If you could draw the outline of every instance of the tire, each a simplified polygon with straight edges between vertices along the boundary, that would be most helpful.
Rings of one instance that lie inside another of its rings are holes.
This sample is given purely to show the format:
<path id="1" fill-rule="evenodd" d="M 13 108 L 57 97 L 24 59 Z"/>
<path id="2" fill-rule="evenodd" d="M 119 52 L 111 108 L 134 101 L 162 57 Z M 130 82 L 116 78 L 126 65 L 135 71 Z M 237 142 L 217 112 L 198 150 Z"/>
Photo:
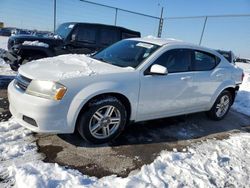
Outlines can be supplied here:
<path id="1" fill-rule="evenodd" d="M 215 102 L 212 108 L 206 113 L 207 115 L 210 119 L 218 121 L 224 118 L 227 114 L 231 106 L 232 102 L 232 95 L 229 91 L 225 90 L 218 96 L 218 97 Z"/>
<path id="2" fill-rule="evenodd" d="M 10 64 L 10 68 L 14 71 L 18 71 L 19 66 Z"/>
<path id="3" fill-rule="evenodd" d="M 127 118 L 127 114 L 126 109 L 122 103 L 116 98 L 111 96 L 102 97 L 88 103 L 88 108 L 82 112 L 79 116 L 78 122 L 77 123 L 77 127 L 78 131 L 83 138 L 87 141 L 91 143 L 97 144 L 101 144 L 109 142 L 119 136 L 119 135 L 123 130 L 126 124 Z"/>

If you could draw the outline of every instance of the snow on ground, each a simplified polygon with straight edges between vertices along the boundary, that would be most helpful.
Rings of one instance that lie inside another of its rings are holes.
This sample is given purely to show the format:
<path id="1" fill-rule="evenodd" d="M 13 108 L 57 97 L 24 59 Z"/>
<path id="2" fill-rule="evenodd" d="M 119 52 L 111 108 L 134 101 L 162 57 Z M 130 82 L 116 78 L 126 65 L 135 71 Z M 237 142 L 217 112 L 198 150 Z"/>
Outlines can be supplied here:
<path id="1" fill-rule="evenodd" d="M 250 116 L 250 64 L 242 63 L 237 63 L 237 67 L 238 66 L 244 70 L 244 74 L 245 74 L 244 78 L 243 83 L 240 87 L 240 89 L 238 93 L 233 106 L 232 107 L 233 109 L 237 111 L 245 114 L 249 116 Z"/>
<path id="2" fill-rule="evenodd" d="M 9 65 L 5 63 L 5 62 L 1 57 L 0 59 L 0 76 L 3 75 L 16 75 L 16 73 L 10 69 Z M 6 51 L 7 47 L 8 37 L 6 37 L 0 36 L 0 49 L 5 49 Z"/>
<path id="3" fill-rule="evenodd" d="M 7 48 L 8 37 L 0 36 L 0 48 L 4 49 L 8 49 Z"/>
<path id="4" fill-rule="evenodd" d="M 1 154 L 0 165 L 0 176 L 4 181 L 0 181 L 0 185 L 7 186 L 14 184 L 18 187 L 30 187 L 34 188 L 47 187 L 137 187 L 228 187 L 246 187 L 250 181 L 250 133 L 240 133 L 231 135 L 230 138 L 222 140 L 208 140 L 194 144 L 185 150 L 181 151 L 174 150 L 172 151 L 162 151 L 158 157 L 150 165 L 145 165 L 139 170 L 133 172 L 126 178 L 121 178 L 114 175 L 101 178 L 91 177 L 82 174 L 76 170 L 69 169 L 53 163 L 45 163 L 41 161 L 42 156 L 36 153 L 36 146 L 32 140 L 32 134 L 27 130 L 21 127 L 12 119 L 7 122 L 0 123 L 0 150 Z M 245 105 L 249 100 L 249 92 L 245 97 L 242 93 L 247 90 L 250 82 L 247 74 L 237 97 L 235 109 L 243 109 L 242 112 L 246 113 Z M 244 65 L 246 72 L 249 66 Z"/>
<path id="5" fill-rule="evenodd" d="M 12 182 L 13 182 L 14 178 L 8 178 L 9 175 L 8 168 L 9 167 L 15 164 L 23 164 L 31 161 L 35 161 L 39 159 L 43 159 L 41 155 L 37 153 L 37 147 L 35 141 L 34 143 L 34 138 L 31 132 L 18 124 L 11 118 L 9 121 L 0 123 L 0 178 L 0 187 L 7 185 L 5 181 L 1 182 L 2 177 L 3 178 L 7 178 L 8 182 L 7 181 L 8 184 Z"/>
<path id="6" fill-rule="evenodd" d="M 192 146 L 188 148 L 186 152 L 170 151 L 162 151 L 160 155 L 151 164 L 143 166 L 140 171 L 134 172 L 126 178 L 115 177 L 116 175 L 104 177 L 100 179 L 83 175 L 77 171 L 51 163 L 45 163 L 39 160 L 23 163 L 17 163 L 13 162 L 8 168 L 9 178 L 18 187 L 36 188 L 51 187 L 137 187 L 135 188 L 144 187 L 245 187 L 250 181 L 250 146 L 249 142 L 250 138 L 250 133 L 238 133 L 240 134 L 233 135 L 229 138 L 221 141 L 217 140 L 208 140 Z M 27 149 L 26 152 L 30 152 L 35 148 L 31 147 L 32 149 Z M 23 154 L 18 152 L 17 156 Z"/>

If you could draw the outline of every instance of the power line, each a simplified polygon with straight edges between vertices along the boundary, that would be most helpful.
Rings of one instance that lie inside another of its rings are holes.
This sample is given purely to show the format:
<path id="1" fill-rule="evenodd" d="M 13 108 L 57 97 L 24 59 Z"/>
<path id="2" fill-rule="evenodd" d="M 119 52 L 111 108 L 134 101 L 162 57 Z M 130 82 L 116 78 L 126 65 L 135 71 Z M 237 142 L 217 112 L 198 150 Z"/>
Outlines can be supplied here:
<path id="1" fill-rule="evenodd" d="M 86 3 L 87 3 L 96 5 L 104 7 L 109 8 L 116 10 L 122 11 L 130 13 L 139 15 L 148 17 L 156 19 L 162 19 L 159 17 L 154 16 L 141 13 L 128 10 L 115 7 L 111 6 L 98 3 L 92 2 L 93 1 L 83 0 L 79 0 Z"/>
<path id="2" fill-rule="evenodd" d="M 207 18 L 205 17 L 210 18 L 211 18 L 215 17 L 213 18 L 232 17 L 250 17 L 250 14 L 230 14 L 226 15 L 210 15 L 194 16 L 188 16 L 172 17 L 165 17 L 164 19 L 170 20 L 177 19 L 188 19 L 203 18 Z"/>

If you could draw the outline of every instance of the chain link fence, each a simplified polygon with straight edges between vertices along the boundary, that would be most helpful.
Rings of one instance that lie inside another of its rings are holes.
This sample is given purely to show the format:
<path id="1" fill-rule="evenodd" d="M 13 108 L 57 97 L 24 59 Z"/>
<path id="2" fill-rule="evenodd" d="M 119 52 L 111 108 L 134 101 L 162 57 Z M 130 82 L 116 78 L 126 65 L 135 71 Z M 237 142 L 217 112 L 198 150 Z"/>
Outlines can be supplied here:
<path id="1" fill-rule="evenodd" d="M 185 41 L 190 42 L 217 49 L 228 50 L 233 50 L 236 55 L 241 57 L 250 58 L 250 15 L 216 15 L 214 16 L 185 17 L 179 17 L 165 18 L 164 21 L 163 33 L 162 37 L 166 37 L 175 38 Z"/>
<path id="2" fill-rule="evenodd" d="M 149 35 L 157 35 L 160 18 L 158 17 L 148 15 L 131 11 L 87 1 L 83 0 L 43 0 L 45 1 L 31 0 L 20 1 L 14 0 L 1 0 L 0 5 L 0 20 L 7 24 L 7 26 L 13 26 L 18 27 L 24 29 L 32 29 L 52 31 L 60 24 L 66 22 L 83 22 L 98 23 L 121 26 L 134 30 L 141 31 L 142 36 Z M 9 15 L 9 8 L 6 4 L 10 4 L 10 1 L 15 1 L 15 7 L 19 7 L 10 11 L 13 13 Z M 32 4 L 32 6 L 28 5 Z"/>
<path id="3" fill-rule="evenodd" d="M 36 0 L 27 0 L 23 1 L 13 0 L 1 0 L 0 7 L 0 21 L 8 24 L 8 26 L 15 26 L 20 28 L 52 31 L 60 24 L 66 22 L 83 22 L 100 23 L 121 26 L 134 30 L 140 31 L 143 37 L 150 35 L 157 36 L 159 32 L 159 25 L 161 18 L 105 5 L 100 4 L 84 0 L 46 0 L 42 1 Z M 223 16 L 209 16 L 187 17 L 165 17 L 163 20 L 162 34 L 161 36 L 165 38 L 175 38 L 194 43 L 214 48 L 229 50 L 235 50 L 236 54 L 250 57 L 250 15 L 227 15 Z M 7 10 L 7 5 L 11 2 L 15 2 L 15 8 L 11 9 L 12 14 L 9 14 L 10 10 Z"/>

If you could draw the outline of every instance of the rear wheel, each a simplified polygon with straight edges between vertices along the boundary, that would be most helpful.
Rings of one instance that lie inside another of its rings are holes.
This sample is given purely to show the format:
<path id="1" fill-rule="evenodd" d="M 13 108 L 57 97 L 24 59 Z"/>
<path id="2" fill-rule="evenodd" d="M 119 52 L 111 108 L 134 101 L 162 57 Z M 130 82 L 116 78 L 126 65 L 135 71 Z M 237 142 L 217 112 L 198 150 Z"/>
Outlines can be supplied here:
<path id="1" fill-rule="evenodd" d="M 211 119 L 216 120 L 220 120 L 224 118 L 228 112 L 232 103 L 232 96 L 230 92 L 226 90 L 222 92 L 217 99 L 214 104 L 210 111 L 207 112 L 208 117 Z"/>
<path id="2" fill-rule="evenodd" d="M 80 115 L 77 127 L 80 134 L 83 138 L 89 142 L 97 144 L 105 143 L 110 141 L 117 137 L 121 132 L 124 128 L 126 124 L 127 115 L 126 110 L 123 104 L 119 100 L 114 97 L 107 97 L 105 98 L 101 98 L 89 103 L 89 108 Z"/>

